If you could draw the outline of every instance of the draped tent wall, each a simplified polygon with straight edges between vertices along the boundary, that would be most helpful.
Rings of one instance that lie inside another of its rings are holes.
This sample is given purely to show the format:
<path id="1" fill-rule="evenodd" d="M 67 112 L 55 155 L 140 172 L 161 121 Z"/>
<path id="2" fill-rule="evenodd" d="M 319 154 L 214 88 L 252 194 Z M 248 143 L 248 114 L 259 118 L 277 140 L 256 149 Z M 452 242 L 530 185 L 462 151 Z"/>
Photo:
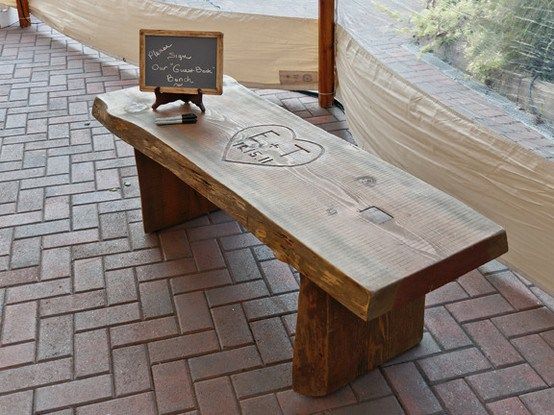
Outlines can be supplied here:
<path id="1" fill-rule="evenodd" d="M 438 102 L 386 67 L 362 46 L 363 32 L 372 29 L 363 24 L 363 1 L 349 0 L 340 12 L 336 31 L 337 97 L 345 106 L 348 124 L 360 146 L 458 198 L 506 228 L 511 250 L 501 259 L 550 292 L 554 292 L 554 172 L 554 164 L 485 128 L 479 126 Z M 137 64 L 138 56 L 138 29 L 155 28 L 190 30 L 215 30 L 224 32 L 224 71 L 246 85 L 292 89 L 317 89 L 316 83 L 290 85 L 281 81 L 282 70 L 308 74 L 317 71 L 317 9 L 300 8 L 294 0 L 281 0 L 281 9 L 272 2 L 267 16 L 262 3 L 249 0 L 253 7 L 245 8 L 243 2 L 233 10 L 233 1 L 225 1 L 227 11 L 183 6 L 195 0 L 176 0 L 171 4 L 148 0 L 124 0 L 116 2 L 109 0 L 30 0 L 31 13 L 68 36 L 105 53 Z M 9 5 L 15 5 L 15 0 L 0 0 Z M 309 0 L 310 8 L 317 3 Z M 252 9 L 257 13 L 243 13 Z"/>
<path id="2" fill-rule="evenodd" d="M 134 64 L 138 64 L 139 28 L 152 29 L 218 31 L 224 32 L 224 71 L 245 85 L 297 89 L 317 89 L 317 82 L 293 85 L 280 82 L 280 71 L 291 71 L 301 73 L 317 72 L 317 22 L 314 18 L 300 17 L 289 17 L 216 11 L 148 0 L 70 0 L 30 0 L 31 13 L 57 30 L 95 49 Z M 15 6 L 15 0 L 0 0 L 0 2 Z"/>
<path id="3" fill-rule="evenodd" d="M 362 148 L 403 169 L 459 199 L 504 227 L 508 234 L 509 251 L 500 259 L 551 292 L 554 292 L 554 276 L 552 271 L 554 264 L 554 164 L 515 143 L 479 126 L 439 103 L 407 82 L 383 65 L 369 53 L 342 28 L 337 27 L 337 52 L 338 98 L 345 106 L 349 128 Z"/>

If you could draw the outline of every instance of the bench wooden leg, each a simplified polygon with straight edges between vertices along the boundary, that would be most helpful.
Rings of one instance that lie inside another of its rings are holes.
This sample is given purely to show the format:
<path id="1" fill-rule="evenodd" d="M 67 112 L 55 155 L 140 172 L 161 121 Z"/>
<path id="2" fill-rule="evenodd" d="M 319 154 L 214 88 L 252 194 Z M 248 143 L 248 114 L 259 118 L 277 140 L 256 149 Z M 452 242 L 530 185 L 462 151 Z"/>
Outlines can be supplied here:
<path id="1" fill-rule="evenodd" d="M 218 208 L 164 167 L 135 149 L 135 156 L 139 181 L 144 231 L 148 233 L 179 224 L 207 213 L 218 209 Z"/>
<path id="2" fill-rule="evenodd" d="M 367 322 L 363 321 L 305 277 L 301 277 L 301 282 L 293 362 L 293 388 L 296 392 L 310 396 L 323 396 L 339 388 L 399 354 L 418 344 L 421 340 L 423 333 L 424 301 L 423 297 Z"/>

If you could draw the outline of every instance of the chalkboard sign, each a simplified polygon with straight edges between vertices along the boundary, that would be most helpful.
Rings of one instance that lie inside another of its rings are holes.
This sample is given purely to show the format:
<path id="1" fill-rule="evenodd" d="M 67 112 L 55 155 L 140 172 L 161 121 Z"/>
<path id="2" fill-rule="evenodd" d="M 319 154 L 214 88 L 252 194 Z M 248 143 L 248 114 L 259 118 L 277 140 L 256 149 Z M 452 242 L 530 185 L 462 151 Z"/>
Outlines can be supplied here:
<path id="1" fill-rule="evenodd" d="M 222 94 L 223 62 L 223 34 L 219 32 L 200 32 L 153 30 L 141 29 L 140 34 L 140 90 L 145 91 L 154 91 L 157 86 L 163 92 L 196 94 L 200 88 L 203 94 Z"/>

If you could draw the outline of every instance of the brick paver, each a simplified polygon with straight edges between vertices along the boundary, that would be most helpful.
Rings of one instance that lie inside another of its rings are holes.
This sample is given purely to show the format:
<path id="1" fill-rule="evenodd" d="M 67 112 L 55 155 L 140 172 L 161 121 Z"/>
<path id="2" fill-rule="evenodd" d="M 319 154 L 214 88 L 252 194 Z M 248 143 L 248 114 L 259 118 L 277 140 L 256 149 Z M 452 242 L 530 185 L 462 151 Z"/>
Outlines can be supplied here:
<path id="1" fill-rule="evenodd" d="M 15 27 L 0 32 L 0 413 L 126 414 L 229 413 L 258 414 L 329 413 L 519 413 L 546 414 L 552 407 L 553 299 L 495 261 L 430 294 L 427 299 L 426 330 L 422 344 L 324 399 L 302 397 L 291 390 L 291 361 L 299 274 L 275 259 L 271 251 L 221 211 L 153 235 L 143 235 L 133 150 L 104 129 L 89 114 L 95 94 L 136 84 L 137 68 L 107 57 L 37 23 L 25 31 Z M 351 139 L 340 109 L 320 109 L 313 97 L 294 92 L 262 90 L 257 93 L 341 137 Z"/>

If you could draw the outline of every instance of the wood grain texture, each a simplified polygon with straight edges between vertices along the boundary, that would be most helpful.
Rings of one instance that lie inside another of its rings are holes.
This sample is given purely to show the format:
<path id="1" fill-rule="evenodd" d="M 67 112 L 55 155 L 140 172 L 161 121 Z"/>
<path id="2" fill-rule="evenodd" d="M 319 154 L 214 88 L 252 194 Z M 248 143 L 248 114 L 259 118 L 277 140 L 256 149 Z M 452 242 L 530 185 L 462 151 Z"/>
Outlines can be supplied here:
<path id="1" fill-rule="evenodd" d="M 335 38 L 334 34 L 335 30 L 335 0 L 319 0 L 318 27 L 318 73 L 319 105 L 324 108 L 328 108 L 332 106 L 334 98 L 335 88 Z"/>
<path id="2" fill-rule="evenodd" d="M 293 361 L 293 387 L 296 392 L 310 396 L 323 396 L 336 390 L 395 356 L 418 344 L 423 336 L 424 296 L 367 322 L 357 317 L 307 278 L 302 277 L 301 282 Z"/>
<path id="3" fill-rule="evenodd" d="M 146 233 L 152 232 L 182 223 L 217 209 L 214 205 L 164 167 L 152 160 L 135 149 L 135 156 L 139 180 L 141 199 L 143 225 Z"/>
<path id="4" fill-rule="evenodd" d="M 344 142 L 256 95 L 229 78 L 225 78 L 223 96 L 205 96 L 206 113 L 198 115 L 197 125 L 155 126 L 154 113 L 149 109 L 134 113 L 137 103 L 149 108 L 154 99 L 154 94 L 141 92 L 136 88 L 105 93 L 95 99 L 93 115 L 110 130 L 148 157 L 165 167 L 199 193 L 229 213 L 271 248 L 280 259 L 294 266 L 313 282 L 362 319 L 369 320 L 416 299 L 507 251 L 506 234 L 500 227 L 455 199 L 416 178 L 348 143 Z M 255 139 L 263 141 L 258 152 L 240 147 L 261 129 L 269 132 Z M 155 116 L 174 115 L 184 110 L 181 105 L 166 105 Z M 268 148 L 270 138 L 283 149 Z M 304 150 L 288 151 L 301 146 Z"/>

